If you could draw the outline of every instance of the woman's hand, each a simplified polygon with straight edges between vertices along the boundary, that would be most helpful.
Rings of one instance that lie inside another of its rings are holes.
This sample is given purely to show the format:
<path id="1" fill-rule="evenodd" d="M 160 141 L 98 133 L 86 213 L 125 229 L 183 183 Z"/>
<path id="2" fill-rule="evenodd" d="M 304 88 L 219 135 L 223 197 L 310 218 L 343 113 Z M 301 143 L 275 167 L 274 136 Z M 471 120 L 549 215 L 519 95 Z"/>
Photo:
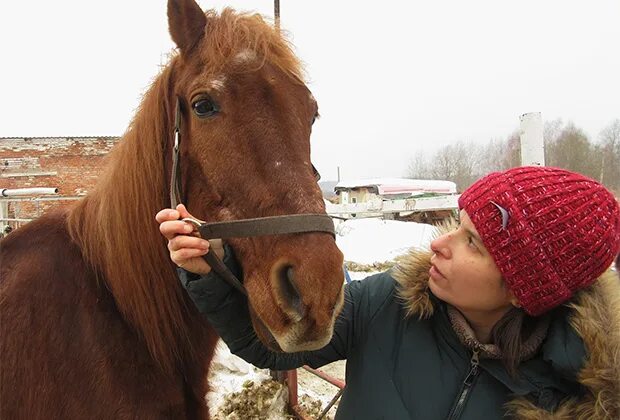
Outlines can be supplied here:
<path id="1" fill-rule="evenodd" d="M 206 254 L 211 246 L 218 255 L 223 254 L 221 241 L 214 240 L 210 242 L 199 237 L 192 224 L 184 222 L 180 219 L 188 217 L 193 217 L 187 210 L 183 204 L 179 204 L 176 209 L 164 209 L 158 212 L 156 216 L 156 221 L 160 224 L 159 228 L 161 233 L 168 241 L 168 246 L 171 260 L 178 266 L 190 272 L 203 275 L 209 273 L 211 269 L 202 256 Z"/>

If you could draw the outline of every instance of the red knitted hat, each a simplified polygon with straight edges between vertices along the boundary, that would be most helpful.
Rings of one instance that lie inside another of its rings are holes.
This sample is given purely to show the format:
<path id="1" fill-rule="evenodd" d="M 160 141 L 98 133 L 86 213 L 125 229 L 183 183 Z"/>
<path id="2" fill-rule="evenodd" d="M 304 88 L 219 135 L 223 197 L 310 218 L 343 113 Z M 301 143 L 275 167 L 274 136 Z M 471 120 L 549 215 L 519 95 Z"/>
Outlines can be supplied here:
<path id="1" fill-rule="evenodd" d="M 501 172 L 491 173 L 468 188 L 459 198 L 459 207 L 467 212 L 487 249 L 494 259 L 507 285 L 527 313 L 536 316 L 565 302 L 577 291 L 593 283 L 611 264 L 620 248 L 620 209 L 617 201 L 607 189 L 597 182 L 581 175 L 563 169 L 546 167 L 520 167 Z"/>

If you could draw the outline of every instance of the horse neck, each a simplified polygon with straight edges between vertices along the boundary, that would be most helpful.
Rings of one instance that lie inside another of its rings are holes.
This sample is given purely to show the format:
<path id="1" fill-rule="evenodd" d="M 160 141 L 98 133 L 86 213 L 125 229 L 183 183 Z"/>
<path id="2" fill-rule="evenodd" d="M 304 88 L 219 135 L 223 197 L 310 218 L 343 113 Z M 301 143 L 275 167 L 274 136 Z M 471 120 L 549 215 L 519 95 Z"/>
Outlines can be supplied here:
<path id="1" fill-rule="evenodd" d="M 86 259 L 94 268 L 113 295 L 119 310 L 124 318 L 142 337 L 152 356 L 167 373 L 172 373 L 189 360 L 195 360 L 196 350 L 193 344 L 201 335 L 189 330 L 196 324 L 196 312 L 188 308 L 176 275 L 168 256 L 164 240 L 159 233 L 154 217 L 155 213 L 168 204 L 164 165 L 164 152 L 170 125 L 169 101 L 170 71 L 167 67 L 148 91 L 129 129 L 109 157 L 109 164 L 93 192 L 74 208 L 68 221 L 71 237 L 79 244 Z"/>

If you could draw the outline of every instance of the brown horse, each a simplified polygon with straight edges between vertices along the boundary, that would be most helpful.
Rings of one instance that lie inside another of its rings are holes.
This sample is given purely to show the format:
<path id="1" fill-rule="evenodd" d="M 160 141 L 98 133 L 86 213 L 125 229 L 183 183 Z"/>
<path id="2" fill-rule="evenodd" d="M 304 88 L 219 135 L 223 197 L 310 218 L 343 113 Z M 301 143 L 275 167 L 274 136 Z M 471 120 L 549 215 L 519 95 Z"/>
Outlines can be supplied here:
<path id="1" fill-rule="evenodd" d="M 109 165 L 93 193 L 70 209 L 46 215 L 12 233 L 0 243 L 0 419 L 98 419 L 209 418 L 205 402 L 207 370 L 217 336 L 201 318 L 180 285 L 153 217 L 159 209 L 170 206 L 168 199 L 176 99 L 180 101 L 182 133 L 180 175 L 186 203 L 192 213 L 212 222 L 287 214 L 324 213 L 324 206 L 310 160 L 309 137 L 318 106 L 302 80 L 301 66 L 284 39 L 258 16 L 237 14 L 230 10 L 204 13 L 193 0 L 169 0 L 168 13 L 170 33 L 179 51 L 149 89 L 127 132 L 111 155 Z M 330 338 L 342 295 L 342 255 L 328 233 L 303 233 L 230 240 L 241 263 L 254 322 L 264 341 L 272 336 L 286 352 L 322 347 Z M 302 315 L 290 312 L 297 304 L 304 307 Z M 282 279 L 282 269 L 291 270 L 295 275 Z"/>

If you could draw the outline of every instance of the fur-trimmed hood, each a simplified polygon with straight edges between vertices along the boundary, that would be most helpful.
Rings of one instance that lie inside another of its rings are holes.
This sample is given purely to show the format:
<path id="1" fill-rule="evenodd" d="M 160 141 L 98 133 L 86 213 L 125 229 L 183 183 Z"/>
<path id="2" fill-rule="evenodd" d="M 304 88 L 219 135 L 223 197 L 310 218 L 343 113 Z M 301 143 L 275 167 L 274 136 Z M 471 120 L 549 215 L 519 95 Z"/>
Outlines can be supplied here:
<path id="1" fill-rule="evenodd" d="M 586 419 L 590 420 L 607 419 L 620 419 L 620 280 L 614 271 L 608 270 L 591 286 L 579 292 L 567 306 L 569 310 L 568 322 L 585 344 L 586 357 L 576 374 L 577 379 L 587 392 L 579 399 L 574 398 L 563 401 L 553 413 L 545 411 L 524 398 L 514 398 L 507 406 L 508 412 L 516 419 L 554 419 L 561 420 Z M 412 250 L 400 260 L 392 274 L 399 284 L 399 294 L 405 308 L 407 316 L 422 319 L 429 318 L 434 312 L 434 306 L 428 286 L 431 253 L 427 251 Z"/>

